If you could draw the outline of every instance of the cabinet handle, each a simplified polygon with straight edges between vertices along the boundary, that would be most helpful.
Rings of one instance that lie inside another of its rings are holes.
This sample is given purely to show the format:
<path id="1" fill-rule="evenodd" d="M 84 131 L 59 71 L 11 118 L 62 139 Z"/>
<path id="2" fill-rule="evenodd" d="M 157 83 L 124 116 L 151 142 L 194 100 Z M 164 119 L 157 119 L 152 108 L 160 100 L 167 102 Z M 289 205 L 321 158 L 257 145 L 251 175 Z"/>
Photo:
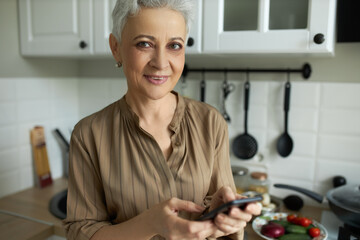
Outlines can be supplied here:
<path id="1" fill-rule="evenodd" d="M 195 40 L 191 37 L 189 37 L 187 42 L 187 46 L 191 47 L 192 46 L 194 45 Z"/>
<path id="2" fill-rule="evenodd" d="M 323 34 L 319 33 L 315 35 L 314 38 L 314 42 L 317 44 L 322 44 L 325 40 L 325 36 Z"/>
<path id="3" fill-rule="evenodd" d="M 87 43 L 84 41 L 80 41 L 79 46 L 82 50 L 83 49 L 87 47 Z"/>

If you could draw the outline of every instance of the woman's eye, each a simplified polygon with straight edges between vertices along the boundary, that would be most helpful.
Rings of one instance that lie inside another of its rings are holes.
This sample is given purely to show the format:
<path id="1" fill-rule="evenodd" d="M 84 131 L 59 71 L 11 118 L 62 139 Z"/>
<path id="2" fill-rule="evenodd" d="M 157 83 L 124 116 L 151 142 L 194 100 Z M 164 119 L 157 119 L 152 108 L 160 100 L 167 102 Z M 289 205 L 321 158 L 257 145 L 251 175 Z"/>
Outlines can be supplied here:
<path id="1" fill-rule="evenodd" d="M 141 42 L 137 43 L 137 46 L 143 48 L 147 48 L 151 47 L 151 44 L 147 42 Z"/>
<path id="2" fill-rule="evenodd" d="M 178 43 L 173 43 L 169 45 L 169 48 L 174 50 L 178 50 L 182 48 L 182 45 Z"/>

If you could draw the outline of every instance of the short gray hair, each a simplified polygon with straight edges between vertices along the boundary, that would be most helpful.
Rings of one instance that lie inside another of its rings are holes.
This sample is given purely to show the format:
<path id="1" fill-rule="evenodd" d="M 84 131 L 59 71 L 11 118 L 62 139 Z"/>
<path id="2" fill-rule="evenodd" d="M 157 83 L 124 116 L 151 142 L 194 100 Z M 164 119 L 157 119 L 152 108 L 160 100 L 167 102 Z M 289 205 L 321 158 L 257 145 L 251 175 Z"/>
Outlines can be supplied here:
<path id="1" fill-rule="evenodd" d="M 121 34 L 129 16 L 134 16 L 140 11 L 141 7 L 150 8 L 157 8 L 166 7 L 181 13 L 185 19 L 187 36 L 190 30 L 191 24 L 193 17 L 193 10 L 194 6 L 193 1 L 195 0 L 117 0 L 116 4 L 113 10 L 112 15 L 113 24 L 112 33 L 119 43 L 121 40 Z"/>

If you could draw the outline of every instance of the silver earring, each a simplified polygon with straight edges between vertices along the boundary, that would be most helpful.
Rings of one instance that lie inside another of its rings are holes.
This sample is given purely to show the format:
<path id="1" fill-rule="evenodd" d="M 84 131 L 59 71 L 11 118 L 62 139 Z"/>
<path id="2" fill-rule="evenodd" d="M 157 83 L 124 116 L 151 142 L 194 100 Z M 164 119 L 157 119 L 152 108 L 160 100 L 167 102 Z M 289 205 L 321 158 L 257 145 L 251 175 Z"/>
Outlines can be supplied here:
<path id="1" fill-rule="evenodd" d="M 115 65 L 115 67 L 120 68 L 122 67 L 122 63 L 121 62 L 117 62 Z"/>

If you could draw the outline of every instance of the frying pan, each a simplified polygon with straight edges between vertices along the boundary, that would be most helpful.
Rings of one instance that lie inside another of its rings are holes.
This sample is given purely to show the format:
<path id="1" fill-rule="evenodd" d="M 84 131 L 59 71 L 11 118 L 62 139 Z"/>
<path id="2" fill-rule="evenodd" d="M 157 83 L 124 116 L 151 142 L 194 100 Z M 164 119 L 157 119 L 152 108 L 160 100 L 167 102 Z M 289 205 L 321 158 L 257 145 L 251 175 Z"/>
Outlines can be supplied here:
<path id="1" fill-rule="evenodd" d="M 329 203 L 330 208 L 337 217 L 346 224 L 356 228 L 360 228 L 360 185 L 344 185 L 339 187 L 332 189 L 327 192 L 326 197 Z M 320 203 L 322 203 L 324 198 L 322 195 L 306 189 L 290 185 L 280 184 L 274 184 L 274 187 L 281 188 L 290 189 L 302 193 Z"/>

